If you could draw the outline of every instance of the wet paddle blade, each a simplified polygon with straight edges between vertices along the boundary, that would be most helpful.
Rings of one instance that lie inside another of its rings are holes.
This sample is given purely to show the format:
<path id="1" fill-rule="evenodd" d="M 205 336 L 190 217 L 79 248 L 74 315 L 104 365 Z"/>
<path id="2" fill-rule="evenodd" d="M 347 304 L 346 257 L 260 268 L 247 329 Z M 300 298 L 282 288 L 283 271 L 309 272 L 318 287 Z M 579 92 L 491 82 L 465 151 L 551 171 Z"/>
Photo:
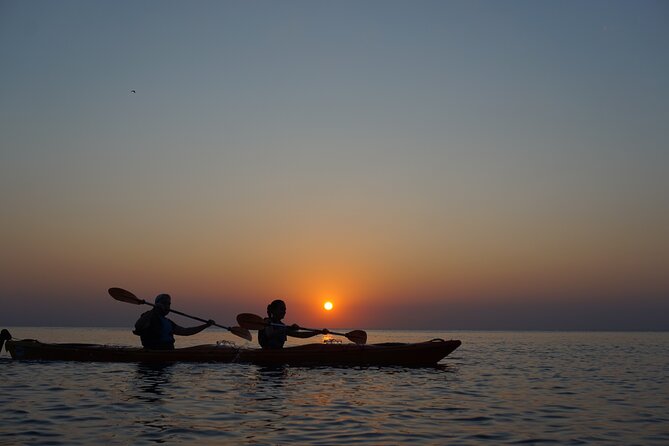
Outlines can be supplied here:
<path id="1" fill-rule="evenodd" d="M 111 296 L 116 300 L 128 303 L 139 305 L 147 303 L 144 300 L 140 299 L 132 293 L 128 291 L 121 288 L 111 287 L 108 291 Z"/>
<path id="2" fill-rule="evenodd" d="M 0 353 L 5 343 L 5 341 L 13 339 L 10 333 L 7 329 L 2 329 L 0 332 Z"/>
<path id="3" fill-rule="evenodd" d="M 237 321 L 240 326 L 246 329 L 254 330 L 258 330 L 262 329 L 268 325 L 261 316 L 249 313 L 243 313 L 238 315 L 237 316 Z"/>
<path id="4" fill-rule="evenodd" d="M 234 334 L 249 341 L 252 341 L 252 336 L 248 329 L 237 326 L 229 327 L 229 331 Z"/>
<path id="5" fill-rule="evenodd" d="M 367 334 L 365 331 L 361 330 L 353 330 L 355 331 L 347 332 L 345 336 L 350 340 L 356 344 L 361 345 L 362 345 L 366 344 L 367 340 Z"/>

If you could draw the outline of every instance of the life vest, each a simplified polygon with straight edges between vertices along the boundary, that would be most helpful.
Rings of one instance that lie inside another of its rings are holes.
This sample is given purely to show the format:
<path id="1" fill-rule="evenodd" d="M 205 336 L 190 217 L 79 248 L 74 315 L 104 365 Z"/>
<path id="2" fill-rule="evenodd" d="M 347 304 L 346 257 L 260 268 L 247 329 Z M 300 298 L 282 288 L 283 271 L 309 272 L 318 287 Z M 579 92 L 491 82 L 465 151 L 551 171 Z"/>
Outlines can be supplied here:
<path id="1" fill-rule="evenodd" d="M 174 327 L 174 322 L 158 313 L 157 311 L 151 310 L 143 314 L 137 322 L 133 333 L 140 336 L 141 342 L 144 348 L 151 349 L 169 350 L 174 349 L 175 340 L 173 335 Z M 142 330 L 138 330 L 137 326 L 141 320 L 146 317 L 150 317 L 150 321 L 148 326 Z"/>
<path id="2" fill-rule="evenodd" d="M 281 349 L 287 340 L 287 334 L 288 328 L 283 323 L 279 322 L 280 326 L 274 325 L 266 327 L 258 331 L 258 339 L 260 346 L 264 349 Z"/>

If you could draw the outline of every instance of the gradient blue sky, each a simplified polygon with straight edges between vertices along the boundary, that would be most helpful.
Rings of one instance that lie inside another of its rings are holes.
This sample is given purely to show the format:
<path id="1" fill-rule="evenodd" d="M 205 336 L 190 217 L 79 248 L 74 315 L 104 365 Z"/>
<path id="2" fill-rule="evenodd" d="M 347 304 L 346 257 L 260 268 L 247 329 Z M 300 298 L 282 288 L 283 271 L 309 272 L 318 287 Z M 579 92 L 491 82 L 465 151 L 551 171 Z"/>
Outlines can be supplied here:
<path id="1" fill-rule="evenodd" d="M 0 1 L 0 203 L 2 207 L 0 270 L 0 324 L 6 325 L 130 325 L 140 310 L 107 297 L 106 288 L 119 285 L 147 298 L 161 292 L 171 292 L 175 308 L 230 324 L 239 311 L 263 313 L 267 302 L 279 296 L 288 302 L 288 321 L 328 327 L 478 329 L 669 329 L 669 118 L 669 5 L 661 1 L 259 1 L 219 2 L 115 1 Z M 335 311 L 320 311 L 324 299 L 334 300 Z"/>

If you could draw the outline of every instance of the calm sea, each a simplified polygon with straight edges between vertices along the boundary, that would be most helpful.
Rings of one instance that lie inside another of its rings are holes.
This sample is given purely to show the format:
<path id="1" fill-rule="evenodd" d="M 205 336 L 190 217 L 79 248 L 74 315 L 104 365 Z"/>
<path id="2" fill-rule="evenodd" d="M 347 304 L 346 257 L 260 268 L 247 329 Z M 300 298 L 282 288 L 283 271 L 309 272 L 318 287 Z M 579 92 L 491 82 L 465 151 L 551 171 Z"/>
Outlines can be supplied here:
<path id="1" fill-rule="evenodd" d="M 436 368 L 268 368 L 238 364 L 180 364 L 158 365 L 12 361 L 4 351 L 0 357 L 0 444 L 61 445 L 96 444 L 115 445 L 168 443 L 277 445 L 286 444 L 362 444 L 371 445 L 414 444 L 612 444 L 669 445 L 669 333 L 569 332 L 495 332 L 369 331 L 370 342 L 419 341 L 438 337 L 463 340 L 463 345 Z M 53 342 L 85 342 L 136 345 L 138 339 L 125 329 L 19 328 L 9 328 L 14 338 L 30 338 Z M 177 340 L 183 346 L 229 340 L 244 346 L 246 342 L 223 331 L 209 330 L 195 336 Z"/>

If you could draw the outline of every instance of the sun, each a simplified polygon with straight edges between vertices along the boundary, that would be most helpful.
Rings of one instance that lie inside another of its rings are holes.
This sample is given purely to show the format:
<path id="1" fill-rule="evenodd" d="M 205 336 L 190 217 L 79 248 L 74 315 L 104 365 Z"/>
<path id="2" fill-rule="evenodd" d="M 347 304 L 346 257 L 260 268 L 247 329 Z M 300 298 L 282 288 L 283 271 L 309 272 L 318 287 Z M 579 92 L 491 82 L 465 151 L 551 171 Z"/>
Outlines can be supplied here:
<path id="1" fill-rule="evenodd" d="M 328 301 L 324 303 L 323 308 L 328 311 L 332 310 L 333 309 L 333 305 L 332 302 Z"/>

